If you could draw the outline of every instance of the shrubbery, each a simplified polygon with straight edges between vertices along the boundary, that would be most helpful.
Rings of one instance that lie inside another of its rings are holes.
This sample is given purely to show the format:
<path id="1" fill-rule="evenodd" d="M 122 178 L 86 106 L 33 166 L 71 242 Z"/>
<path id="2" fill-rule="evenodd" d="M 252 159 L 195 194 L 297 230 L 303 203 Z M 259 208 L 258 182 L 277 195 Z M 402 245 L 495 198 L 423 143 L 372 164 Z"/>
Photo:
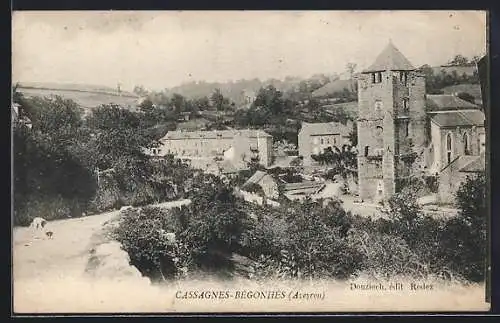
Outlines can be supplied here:
<path id="1" fill-rule="evenodd" d="M 238 249 L 242 233 L 246 229 L 247 223 L 246 213 L 237 206 L 240 202 L 233 194 L 231 189 L 223 184 L 218 178 L 208 175 L 204 175 L 198 179 L 199 186 L 192 189 L 197 192 L 190 205 L 170 210 L 164 210 L 157 208 L 145 208 L 141 210 L 134 209 L 123 214 L 123 219 L 116 232 L 116 236 L 130 256 L 132 264 L 154 281 L 162 279 L 183 276 L 190 273 L 205 270 L 223 271 L 231 268 L 230 254 Z"/>
<path id="2" fill-rule="evenodd" d="M 409 188 L 391 198 L 385 209 L 386 217 L 377 219 L 362 217 L 345 212 L 340 201 L 321 201 L 286 202 L 279 208 L 249 204 L 235 197 L 229 188 L 216 178 L 203 175 L 197 182 L 192 195 L 193 201 L 190 206 L 168 211 L 144 211 L 144 215 L 131 212 L 127 213 L 119 229 L 120 240 L 131 257 L 132 263 L 154 280 L 160 277 L 176 277 L 199 271 L 231 272 L 235 269 L 230 256 L 235 253 L 245 256 L 253 262 L 252 279 L 304 279 L 327 278 L 343 279 L 363 273 L 386 279 L 398 275 L 417 278 L 436 276 L 473 281 L 484 280 L 485 238 L 485 216 L 483 188 L 484 178 L 470 178 L 462 186 L 457 196 L 463 203 L 462 211 L 458 217 L 450 220 L 432 218 L 426 215 L 416 201 L 416 194 Z M 159 232 L 174 232 L 177 239 L 174 245 L 169 245 Z"/>

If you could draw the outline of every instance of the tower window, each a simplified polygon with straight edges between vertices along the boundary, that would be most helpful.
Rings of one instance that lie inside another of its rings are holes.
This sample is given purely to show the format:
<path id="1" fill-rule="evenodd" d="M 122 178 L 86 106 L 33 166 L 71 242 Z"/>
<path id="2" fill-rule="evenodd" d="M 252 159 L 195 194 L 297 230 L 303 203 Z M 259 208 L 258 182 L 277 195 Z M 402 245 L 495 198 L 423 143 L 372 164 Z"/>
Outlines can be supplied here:
<path id="1" fill-rule="evenodd" d="M 322 137 L 320 140 L 320 144 L 323 145 L 324 144 L 324 140 Z"/>
<path id="2" fill-rule="evenodd" d="M 404 129 L 404 133 L 405 137 L 408 137 L 409 135 L 409 122 L 407 121 L 405 121 L 403 125 Z"/>
<path id="3" fill-rule="evenodd" d="M 372 83 L 381 83 L 382 81 L 382 72 L 374 72 L 376 73 L 372 73 Z"/>
<path id="4" fill-rule="evenodd" d="M 408 98 L 404 98 L 403 101 L 403 111 L 407 113 L 409 109 L 409 100 Z"/>
<path id="5" fill-rule="evenodd" d="M 464 154 L 465 155 L 471 155 L 469 140 L 469 137 L 467 133 L 464 133 L 463 136 Z"/>
<path id="6" fill-rule="evenodd" d="M 368 157 L 369 153 L 369 146 L 365 146 L 364 152 L 364 156 L 367 157 Z"/>
<path id="7" fill-rule="evenodd" d="M 408 72 L 404 71 L 401 71 L 400 74 L 400 82 L 406 86 L 407 86 L 408 76 Z"/>

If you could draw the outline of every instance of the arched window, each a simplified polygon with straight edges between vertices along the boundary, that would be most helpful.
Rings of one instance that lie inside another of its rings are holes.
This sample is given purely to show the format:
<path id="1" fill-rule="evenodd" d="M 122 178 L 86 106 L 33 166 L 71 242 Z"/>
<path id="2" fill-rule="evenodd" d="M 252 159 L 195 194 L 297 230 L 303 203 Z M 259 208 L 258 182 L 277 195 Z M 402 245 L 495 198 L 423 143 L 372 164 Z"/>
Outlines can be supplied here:
<path id="1" fill-rule="evenodd" d="M 446 139 L 447 158 L 448 165 L 451 161 L 452 157 L 452 138 L 451 133 L 448 133 Z"/>
<path id="2" fill-rule="evenodd" d="M 469 137 L 467 133 L 464 133 L 463 135 L 463 139 L 464 155 L 469 155 L 471 154 L 470 150 L 470 146 Z"/>
<path id="3" fill-rule="evenodd" d="M 364 156 L 367 157 L 369 154 L 369 146 L 365 146 Z"/>

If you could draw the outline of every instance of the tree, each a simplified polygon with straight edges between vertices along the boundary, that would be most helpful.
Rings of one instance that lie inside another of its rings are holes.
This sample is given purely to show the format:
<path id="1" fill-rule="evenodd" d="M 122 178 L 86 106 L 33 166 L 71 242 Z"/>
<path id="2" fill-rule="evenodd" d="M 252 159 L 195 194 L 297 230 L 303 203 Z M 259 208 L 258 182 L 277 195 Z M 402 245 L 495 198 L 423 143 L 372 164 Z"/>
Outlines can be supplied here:
<path id="1" fill-rule="evenodd" d="M 34 127 L 30 130 L 14 123 L 14 158 L 15 212 L 14 221 L 16 225 L 23 224 L 28 224 L 33 217 L 42 215 L 45 219 L 51 219 L 79 215 L 81 210 L 94 194 L 96 189 L 92 171 L 79 158 L 83 155 L 78 152 L 79 144 L 88 140 L 89 136 L 82 128 L 81 112 L 75 102 L 57 97 L 52 98 L 35 98 L 27 100 L 23 99 L 23 103 L 30 105 Z"/>
<path id="2" fill-rule="evenodd" d="M 446 223 L 445 229 L 440 243 L 442 256 L 450 269 L 468 279 L 474 281 L 483 281 L 485 277 L 485 265 L 487 253 L 487 216 L 488 212 L 486 198 L 486 179 L 484 174 L 480 174 L 473 176 L 469 176 L 460 186 L 456 194 L 457 203 L 460 211 L 457 217 L 450 220 Z"/>
<path id="3" fill-rule="evenodd" d="M 150 93 L 141 85 L 136 85 L 133 90 L 133 93 L 137 94 L 139 96 L 146 96 Z"/>
<path id="4" fill-rule="evenodd" d="M 93 134 L 88 146 L 91 163 L 101 169 L 106 169 L 121 165 L 125 167 L 136 162 L 144 161 L 145 157 L 142 149 L 154 146 L 154 142 L 141 127 L 141 123 L 138 115 L 126 109 L 115 106 L 102 106 L 92 111 L 86 122 L 87 126 Z M 142 172 L 138 168 L 137 172 Z"/>
<path id="5" fill-rule="evenodd" d="M 181 95 L 175 92 L 170 100 L 170 107 L 171 105 L 176 113 L 180 113 L 186 111 L 186 99 Z"/>
<path id="6" fill-rule="evenodd" d="M 457 55 L 452 59 L 449 61 L 449 65 L 456 66 L 464 66 L 468 64 L 469 62 L 468 58 L 464 56 L 459 54 L 460 55 Z"/>
<path id="7" fill-rule="evenodd" d="M 210 98 L 212 105 L 218 111 L 222 111 L 224 107 L 224 97 L 222 94 L 220 89 L 215 89 Z"/>

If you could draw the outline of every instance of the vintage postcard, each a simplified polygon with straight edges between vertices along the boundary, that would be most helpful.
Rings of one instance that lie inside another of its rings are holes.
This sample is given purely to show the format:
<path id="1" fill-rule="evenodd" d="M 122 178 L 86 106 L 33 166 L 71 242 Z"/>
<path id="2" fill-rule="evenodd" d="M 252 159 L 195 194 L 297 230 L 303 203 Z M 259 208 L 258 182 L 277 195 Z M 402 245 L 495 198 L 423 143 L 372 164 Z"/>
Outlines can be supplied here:
<path id="1" fill-rule="evenodd" d="M 489 125 L 487 12 L 481 11 L 98 11 L 19 11 L 12 14 L 12 112 L 13 250 L 12 285 L 14 314 L 101 313 L 261 313 L 471 311 L 489 311 Z"/>

